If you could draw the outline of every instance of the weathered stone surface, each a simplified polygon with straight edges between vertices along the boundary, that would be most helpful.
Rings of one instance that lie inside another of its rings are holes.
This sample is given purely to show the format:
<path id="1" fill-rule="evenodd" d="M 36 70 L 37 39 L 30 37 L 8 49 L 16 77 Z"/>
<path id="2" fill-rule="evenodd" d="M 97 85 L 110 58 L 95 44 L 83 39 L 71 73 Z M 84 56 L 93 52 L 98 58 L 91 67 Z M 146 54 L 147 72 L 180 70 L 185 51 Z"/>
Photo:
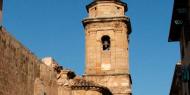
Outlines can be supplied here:
<path id="1" fill-rule="evenodd" d="M 89 16 L 90 18 L 105 17 L 111 17 L 120 16 L 124 16 L 125 11 L 127 11 L 127 4 L 125 4 L 125 3 L 118 0 L 95 0 L 95 1 L 91 3 L 88 5 L 87 6 L 87 11 L 89 12 Z"/>
<path id="2" fill-rule="evenodd" d="M 39 64 L 41 64 L 41 63 L 36 56 L 35 56 L 27 49 L 6 32 L 5 29 L 2 28 L 0 31 L 0 95 L 34 95 L 34 83 L 36 78 L 40 76 L 40 71 Z"/>
<path id="3" fill-rule="evenodd" d="M 45 95 L 58 95 L 58 89 L 57 80 L 56 76 L 57 74 L 52 67 L 50 67 L 45 64 L 40 64 L 40 79 L 41 79 L 44 86 L 42 93 L 43 92 L 47 94 Z"/>
<path id="4" fill-rule="evenodd" d="M 93 82 L 100 84 L 98 85 L 102 85 L 106 87 L 110 87 L 109 88 L 114 95 L 118 93 L 122 94 L 122 95 L 124 94 L 131 93 L 131 85 L 130 76 L 128 75 L 108 75 L 104 74 L 106 75 L 96 75 L 88 76 L 84 77 L 87 79 L 85 80 L 91 81 L 95 81 Z"/>
<path id="5" fill-rule="evenodd" d="M 126 24 L 122 22 L 114 21 L 112 22 L 97 22 L 89 24 L 87 24 L 86 30 L 85 34 L 86 32 L 86 64 L 86 73 L 90 74 L 107 73 L 129 73 L 128 59 L 128 32 Z M 105 35 L 106 35 L 110 37 L 110 41 L 111 45 L 110 51 L 106 51 L 108 52 L 102 50 L 102 45 L 101 38 Z M 103 68 L 104 69 L 106 70 L 108 69 L 109 71 L 104 72 Z"/>
<path id="6" fill-rule="evenodd" d="M 89 16 L 83 20 L 83 24 L 85 28 L 86 51 L 86 65 L 85 76 L 84 74 L 85 79 L 89 81 L 93 81 L 98 84 L 109 88 L 113 95 L 130 95 L 132 91 L 131 90 L 131 81 L 129 69 L 129 63 L 128 59 L 129 55 L 128 53 L 129 35 L 131 33 L 130 22 L 129 18 L 124 15 L 126 10 L 126 6 L 125 3 L 121 2 L 118 0 L 96 0 L 89 5 L 87 6 L 89 14 Z"/>

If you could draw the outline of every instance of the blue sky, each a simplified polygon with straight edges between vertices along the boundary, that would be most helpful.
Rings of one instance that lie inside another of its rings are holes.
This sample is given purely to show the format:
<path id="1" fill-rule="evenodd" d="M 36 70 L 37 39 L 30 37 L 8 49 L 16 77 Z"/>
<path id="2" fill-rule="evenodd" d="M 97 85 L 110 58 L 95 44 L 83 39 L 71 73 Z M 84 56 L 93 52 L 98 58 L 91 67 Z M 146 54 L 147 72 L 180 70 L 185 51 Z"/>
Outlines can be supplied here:
<path id="1" fill-rule="evenodd" d="M 46 56 L 50 56 L 54 57 L 56 61 L 65 67 L 69 68 L 76 71 L 76 73 L 82 75 L 84 70 L 85 49 L 84 38 L 84 30 L 81 22 L 87 15 L 85 7 L 92 0 L 4 0 L 3 24 L 9 32 L 33 52 L 40 58 L 42 58 Z M 177 42 L 171 43 L 167 42 L 168 37 L 173 4 L 173 0 L 122 0 L 127 3 L 128 3 L 129 11 L 125 14 L 131 18 L 132 30 L 130 37 L 130 69 L 132 77 L 133 83 L 133 95 L 168 95 L 169 93 L 175 65 L 179 59 L 179 47 Z"/>

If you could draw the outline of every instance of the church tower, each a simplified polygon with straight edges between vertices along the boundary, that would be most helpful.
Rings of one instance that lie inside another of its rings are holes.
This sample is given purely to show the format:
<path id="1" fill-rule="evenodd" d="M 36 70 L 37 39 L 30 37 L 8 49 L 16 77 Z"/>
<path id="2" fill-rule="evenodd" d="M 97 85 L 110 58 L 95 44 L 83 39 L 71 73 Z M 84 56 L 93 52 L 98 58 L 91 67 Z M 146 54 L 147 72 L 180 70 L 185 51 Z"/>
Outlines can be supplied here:
<path id="1" fill-rule="evenodd" d="M 113 94 L 114 95 L 131 95 L 131 83 L 132 85 L 129 69 L 129 57 L 128 53 L 129 35 L 131 32 L 131 27 L 129 17 L 125 16 L 125 12 L 128 10 L 127 6 L 128 5 L 120 0 L 93 0 L 93 2 L 86 6 L 89 16 L 83 20 L 83 24 L 85 29 L 86 51 L 86 67 L 84 77 L 86 80 L 93 81 L 98 84 L 108 87 Z"/>

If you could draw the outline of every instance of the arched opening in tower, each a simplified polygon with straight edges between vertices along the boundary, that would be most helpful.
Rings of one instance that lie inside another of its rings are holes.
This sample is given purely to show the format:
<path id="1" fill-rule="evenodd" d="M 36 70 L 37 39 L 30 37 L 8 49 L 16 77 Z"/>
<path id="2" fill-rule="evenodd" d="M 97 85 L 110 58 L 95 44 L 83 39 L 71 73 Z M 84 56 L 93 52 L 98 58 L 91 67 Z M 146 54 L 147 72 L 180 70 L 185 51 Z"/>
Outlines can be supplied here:
<path id="1" fill-rule="evenodd" d="M 102 39 L 101 37 L 103 51 L 107 51 L 110 50 L 110 37 L 108 35 L 104 35 L 103 37 L 102 35 Z"/>

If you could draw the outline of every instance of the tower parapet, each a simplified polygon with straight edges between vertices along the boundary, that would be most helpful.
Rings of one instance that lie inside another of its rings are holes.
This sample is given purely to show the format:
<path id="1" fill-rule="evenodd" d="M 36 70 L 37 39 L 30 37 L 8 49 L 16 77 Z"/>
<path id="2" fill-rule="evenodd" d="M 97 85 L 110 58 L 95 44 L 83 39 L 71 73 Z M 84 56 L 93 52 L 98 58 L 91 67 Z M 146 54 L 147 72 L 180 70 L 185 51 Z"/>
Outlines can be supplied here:
<path id="1" fill-rule="evenodd" d="M 94 0 L 93 2 L 86 6 L 86 8 L 89 14 L 89 17 L 88 18 L 104 17 L 111 17 L 122 16 L 126 15 L 124 13 L 126 12 L 128 8 L 127 9 L 127 4 L 119 0 Z"/>

